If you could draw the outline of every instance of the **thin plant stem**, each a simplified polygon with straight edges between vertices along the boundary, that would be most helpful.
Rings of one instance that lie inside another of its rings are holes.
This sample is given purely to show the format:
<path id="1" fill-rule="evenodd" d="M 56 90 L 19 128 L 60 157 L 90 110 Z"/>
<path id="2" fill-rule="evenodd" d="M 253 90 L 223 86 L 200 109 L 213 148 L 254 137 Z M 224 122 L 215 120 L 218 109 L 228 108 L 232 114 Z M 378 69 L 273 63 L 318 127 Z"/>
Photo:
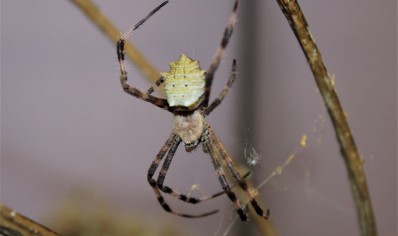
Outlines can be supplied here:
<path id="1" fill-rule="evenodd" d="M 71 4 L 72 3 L 84 13 L 89 20 L 93 23 L 114 43 L 120 38 L 121 34 L 120 32 L 114 25 L 98 8 L 91 0 L 70 0 Z M 154 83 L 159 79 L 160 75 L 158 71 L 144 56 L 133 44 L 126 41 L 125 46 L 125 52 L 127 56 L 133 63 L 145 78 Z"/>
<path id="2" fill-rule="evenodd" d="M 341 153 L 346 165 L 351 189 L 356 207 L 361 236 L 372 236 L 377 235 L 377 229 L 376 224 L 366 180 L 363 168 L 363 163 L 361 159 L 348 123 L 347 118 L 342 108 L 333 84 L 333 80 L 327 71 L 327 69 L 323 62 L 320 51 L 314 41 L 303 13 L 301 10 L 297 0 L 276 0 L 283 13 L 286 17 L 293 31 L 297 38 L 306 57 L 315 78 L 316 83 L 324 101 L 335 130 Z"/>
<path id="3" fill-rule="evenodd" d="M 32 235 L 53 236 L 57 236 L 58 234 L 44 226 L 12 210 L 4 205 L 0 205 L 0 235 Z"/>

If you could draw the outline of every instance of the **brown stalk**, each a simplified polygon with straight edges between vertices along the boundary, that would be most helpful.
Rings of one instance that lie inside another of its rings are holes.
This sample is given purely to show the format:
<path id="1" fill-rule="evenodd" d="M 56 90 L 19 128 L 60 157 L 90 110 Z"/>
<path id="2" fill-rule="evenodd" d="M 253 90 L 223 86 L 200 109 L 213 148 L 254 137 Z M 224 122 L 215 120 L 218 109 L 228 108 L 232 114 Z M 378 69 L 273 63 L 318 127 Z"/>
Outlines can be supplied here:
<path id="1" fill-rule="evenodd" d="M 333 85 L 331 76 L 328 74 L 327 69 L 323 62 L 319 49 L 314 41 L 303 13 L 301 10 L 297 0 L 276 0 L 288 21 L 300 44 L 309 64 L 320 92 L 323 98 L 334 127 L 342 156 L 345 162 L 353 196 L 356 206 L 361 235 L 366 236 L 377 235 L 377 230 L 370 197 L 361 159 L 356 146 L 345 115 Z"/>
<path id="2" fill-rule="evenodd" d="M 12 210 L 5 206 L 0 204 L 0 235 L 24 235 L 53 236 L 57 236 L 58 234 L 36 222 Z"/>
<path id="3" fill-rule="evenodd" d="M 114 43 L 118 40 L 121 35 L 120 31 L 116 28 L 110 20 L 93 4 L 91 0 L 70 0 L 70 2 L 76 5 L 89 19 L 92 22 Z M 141 73 L 144 77 L 153 83 L 159 79 L 160 75 L 158 71 L 143 55 L 134 45 L 126 41 L 125 47 L 125 51 L 127 56 L 133 63 Z"/>

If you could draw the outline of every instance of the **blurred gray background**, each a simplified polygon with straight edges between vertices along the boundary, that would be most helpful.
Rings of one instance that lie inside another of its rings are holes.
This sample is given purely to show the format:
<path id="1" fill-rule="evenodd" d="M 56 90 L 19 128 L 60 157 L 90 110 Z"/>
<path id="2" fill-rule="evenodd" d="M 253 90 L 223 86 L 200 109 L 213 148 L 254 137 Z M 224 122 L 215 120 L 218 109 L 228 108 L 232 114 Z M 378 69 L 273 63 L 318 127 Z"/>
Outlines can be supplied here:
<path id="1" fill-rule="evenodd" d="M 171 131 L 171 117 L 169 113 L 125 94 L 120 87 L 115 47 L 71 2 L 44 0 L 38 1 L 2 0 L 1 8 L 1 202 L 38 221 L 45 222 L 76 192 L 83 192 L 90 202 L 100 202 L 113 210 L 111 214 L 131 214 L 143 221 L 142 225 L 170 224 L 186 235 L 259 235 L 258 229 L 250 223 L 239 222 L 228 199 L 224 196 L 199 206 L 187 206 L 167 197 L 171 206 L 182 212 L 197 213 L 218 208 L 222 212 L 206 218 L 193 220 L 176 217 L 163 211 L 146 180 L 147 169 Z M 295 158 L 280 174 L 273 177 L 261 188 L 259 198 L 271 211 L 271 221 L 279 235 L 359 235 L 356 214 L 345 168 L 330 121 L 304 56 L 276 1 L 242 0 L 235 32 L 216 75 L 213 96 L 221 90 L 227 79 L 233 58 L 238 60 L 239 77 L 222 105 L 207 119 L 237 162 L 245 164 L 244 151 L 254 147 L 260 157 L 259 164 L 251 168 L 255 187 L 263 181 L 293 153 Z M 330 74 L 335 74 L 335 85 L 363 160 L 380 235 L 397 235 L 397 39 L 396 1 L 317 1 L 304 0 L 299 1 Z M 218 46 L 232 6 L 232 0 L 172 1 L 134 34 L 131 40 L 161 72 L 168 70 L 168 61 L 176 60 L 182 52 L 200 61 L 203 69 L 207 68 Z M 179 191 L 200 195 L 212 194 L 221 190 L 209 159 L 200 150 L 187 155 L 181 146 L 165 181 Z M 95 0 L 96 4 L 123 32 L 161 2 L 156 0 L 115 1 Z M 149 86 L 133 65 L 129 65 L 129 82 L 144 90 Z M 308 148 L 300 148 L 300 139 L 305 133 L 308 138 Z"/>

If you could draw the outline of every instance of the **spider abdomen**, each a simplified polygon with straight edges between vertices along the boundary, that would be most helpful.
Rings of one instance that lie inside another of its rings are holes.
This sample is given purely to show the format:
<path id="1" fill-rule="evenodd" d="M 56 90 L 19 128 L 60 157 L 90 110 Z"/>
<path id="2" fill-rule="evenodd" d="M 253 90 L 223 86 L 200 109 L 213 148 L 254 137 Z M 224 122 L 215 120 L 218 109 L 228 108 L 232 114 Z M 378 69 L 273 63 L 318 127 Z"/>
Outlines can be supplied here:
<path id="1" fill-rule="evenodd" d="M 196 108 L 200 102 L 200 98 L 204 92 L 205 82 L 205 71 L 201 69 L 198 61 L 190 58 L 183 54 L 182 54 L 178 60 L 169 62 L 170 70 L 160 74 L 164 77 L 165 91 L 168 103 L 170 107 L 179 106 L 186 107 L 192 109 Z"/>
<path id="2" fill-rule="evenodd" d="M 190 144 L 194 143 L 199 140 L 202 135 L 204 128 L 204 118 L 202 114 L 198 111 L 194 111 L 192 114 L 188 115 L 174 115 L 173 126 L 173 132 L 179 136 L 185 144 Z"/>

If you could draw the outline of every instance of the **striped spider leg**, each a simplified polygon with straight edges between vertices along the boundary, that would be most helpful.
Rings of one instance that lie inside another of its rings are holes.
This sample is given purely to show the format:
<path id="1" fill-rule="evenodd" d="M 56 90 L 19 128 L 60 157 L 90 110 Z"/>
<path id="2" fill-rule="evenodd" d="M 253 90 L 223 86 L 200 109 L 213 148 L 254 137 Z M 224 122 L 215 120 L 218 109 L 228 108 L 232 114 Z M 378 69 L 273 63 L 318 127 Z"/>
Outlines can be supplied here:
<path id="1" fill-rule="evenodd" d="M 209 125 L 204 135 L 209 136 L 204 138 L 208 143 L 207 145 L 212 149 L 216 150 L 210 153 L 211 156 L 216 169 L 221 167 L 215 165 L 215 159 L 220 158 L 224 163 L 224 164 L 230 172 L 233 177 L 237 182 L 240 188 L 245 192 L 249 199 L 250 203 L 254 209 L 257 214 L 258 215 L 266 219 L 268 219 L 270 212 L 268 208 L 264 214 L 264 212 L 255 199 L 255 195 L 257 194 L 257 191 L 249 186 L 247 182 L 244 180 L 245 176 L 241 176 L 237 170 L 234 162 L 231 157 L 227 152 L 223 145 L 214 132 Z M 229 196 L 228 191 L 227 193 L 230 198 L 235 204 L 239 202 L 233 200 L 233 196 Z M 239 205 L 235 206 L 238 210 L 238 214 L 241 208 Z M 244 219 L 241 217 L 242 221 Z"/>
<path id="2" fill-rule="evenodd" d="M 157 86 L 164 84 L 166 99 L 156 97 L 151 95 L 154 90 L 151 86 L 145 93 L 127 83 L 127 72 L 125 68 L 124 55 L 125 40 L 150 17 L 163 7 L 168 1 L 163 2 L 118 39 L 116 47 L 120 69 L 120 79 L 122 87 L 126 93 L 173 113 L 173 125 L 172 132 L 152 163 L 148 171 L 147 179 L 163 209 L 168 212 L 182 217 L 195 218 L 207 216 L 218 212 L 218 209 L 200 214 L 186 214 L 175 211 L 166 203 L 162 193 L 168 194 L 184 202 L 195 204 L 217 197 L 225 193 L 232 202 L 238 214 L 243 221 L 247 220 L 247 215 L 245 209 L 241 204 L 232 189 L 235 185 L 230 185 L 227 181 L 222 167 L 225 166 L 237 183 L 239 187 L 245 191 L 249 198 L 251 203 L 257 214 L 264 218 L 268 218 L 268 209 L 266 215 L 254 198 L 255 192 L 244 179 L 247 175 L 241 176 L 236 169 L 232 160 L 210 126 L 205 122 L 204 118 L 220 105 L 236 78 L 236 60 L 233 61 L 231 75 L 227 83 L 217 97 L 209 104 L 209 100 L 212 83 L 215 73 L 232 34 L 235 24 L 239 0 L 235 0 L 233 8 L 219 47 L 212 62 L 207 71 L 201 70 L 199 62 L 181 54 L 178 60 L 169 62 L 170 68 L 169 72 L 162 72 L 161 76 L 155 84 Z M 202 143 L 203 151 L 209 154 L 222 187 L 223 191 L 212 195 L 200 198 L 193 198 L 175 191 L 170 187 L 164 185 L 165 178 L 178 147 L 182 142 L 187 152 L 193 151 Z M 153 177 L 163 161 L 156 179 Z"/>
<path id="3" fill-rule="evenodd" d="M 169 2 L 165 1 L 162 3 L 142 19 L 133 27 L 121 36 L 117 42 L 116 47 L 117 55 L 120 68 L 120 80 L 123 90 L 127 93 L 135 97 L 140 99 L 151 103 L 161 108 L 166 110 L 171 111 L 171 109 L 168 104 L 166 99 L 159 98 L 151 95 L 150 92 L 144 92 L 132 86 L 127 83 L 128 78 L 127 76 L 127 72 L 125 64 L 125 53 L 124 48 L 126 39 L 148 19 L 165 5 Z"/>

